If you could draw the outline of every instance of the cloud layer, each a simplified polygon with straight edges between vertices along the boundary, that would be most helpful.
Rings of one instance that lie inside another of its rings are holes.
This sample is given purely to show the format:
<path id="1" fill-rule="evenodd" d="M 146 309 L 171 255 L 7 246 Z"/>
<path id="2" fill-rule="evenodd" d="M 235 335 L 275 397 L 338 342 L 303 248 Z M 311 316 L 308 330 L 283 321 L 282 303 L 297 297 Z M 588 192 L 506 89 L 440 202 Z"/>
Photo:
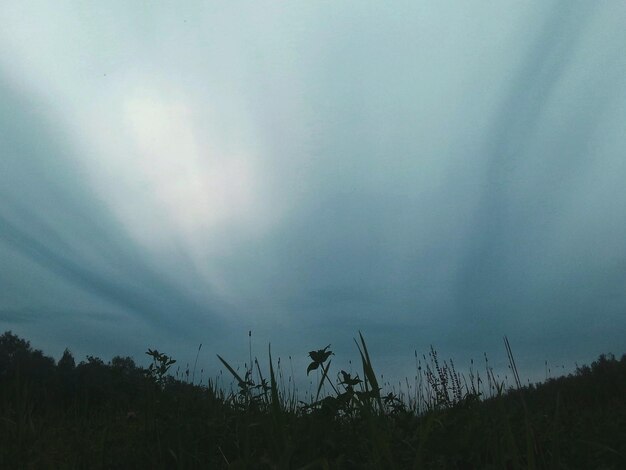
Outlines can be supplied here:
<path id="1" fill-rule="evenodd" d="M 155 341 L 177 351 L 208 340 L 223 354 L 237 354 L 249 328 L 294 356 L 331 341 L 350 351 L 350 337 L 361 328 L 390 372 L 402 374 L 413 349 L 426 350 L 428 343 L 466 359 L 488 351 L 500 356 L 500 337 L 507 333 L 530 371 L 546 359 L 580 361 L 605 351 L 623 352 L 626 302 L 625 193 L 626 164 L 625 7 L 618 4 L 588 4 L 556 1 L 534 4 L 475 4 L 399 2 L 394 8 L 375 3 L 190 3 L 183 7 L 130 8 L 123 1 L 81 8 L 71 4 L 19 3 L 4 9 L 0 19 L 0 252 L 1 260 L 0 325 L 46 342 L 53 348 L 79 341 L 108 355 L 129 347 L 137 354 Z"/>

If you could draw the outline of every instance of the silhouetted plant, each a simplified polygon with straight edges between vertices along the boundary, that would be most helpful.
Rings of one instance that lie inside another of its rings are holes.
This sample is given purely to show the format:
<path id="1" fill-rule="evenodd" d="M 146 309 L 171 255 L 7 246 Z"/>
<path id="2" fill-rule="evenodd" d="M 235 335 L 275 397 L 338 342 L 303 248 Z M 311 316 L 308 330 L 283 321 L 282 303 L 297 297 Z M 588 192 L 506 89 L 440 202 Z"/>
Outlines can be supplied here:
<path id="1" fill-rule="evenodd" d="M 172 365 L 177 361 L 163 353 L 161 353 L 156 350 L 147 349 L 149 350 L 145 353 L 152 357 L 153 361 L 149 366 L 146 375 L 153 380 L 161 387 L 165 385 L 167 378 L 167 373 Z"/>

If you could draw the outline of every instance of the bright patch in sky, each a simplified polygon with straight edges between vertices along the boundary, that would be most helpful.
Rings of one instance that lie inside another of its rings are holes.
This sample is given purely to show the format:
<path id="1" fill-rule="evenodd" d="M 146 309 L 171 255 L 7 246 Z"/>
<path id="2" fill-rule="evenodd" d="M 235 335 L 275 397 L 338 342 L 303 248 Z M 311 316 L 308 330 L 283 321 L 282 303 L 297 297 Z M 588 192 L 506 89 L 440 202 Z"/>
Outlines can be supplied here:
<path id="1" fill-rule="evenodd" d="M 120 114 L 121 133 L 129 138 L 128 145 L 116 151 L 112 149 L 98 161 L 103 174 L 111 168 L 115 169 L 102 184 L 109 184 L 108 193 L 119 199 L 114 208 L 131 232 L 146 245 L 163 249 L 169 235 L 177 235 L 193 245 L 195 237 L 200 236 L 210 240 L 212 233 L 226 225 L 244 227 L 255 220 L 261 197 L 259 185 L 256 180 L 252 158 L 226 154 L 211 144 L 210 140 L 202 136 L 202 130 L 194 120 L 193 110 L 182 97 L 159 92 L 149 93 L 144 86 L 134 95 L 124 98 Z M 120 187 L 120 180 L 126 183 Z M 115 194 L 121 190 L 124 194 Z"/>

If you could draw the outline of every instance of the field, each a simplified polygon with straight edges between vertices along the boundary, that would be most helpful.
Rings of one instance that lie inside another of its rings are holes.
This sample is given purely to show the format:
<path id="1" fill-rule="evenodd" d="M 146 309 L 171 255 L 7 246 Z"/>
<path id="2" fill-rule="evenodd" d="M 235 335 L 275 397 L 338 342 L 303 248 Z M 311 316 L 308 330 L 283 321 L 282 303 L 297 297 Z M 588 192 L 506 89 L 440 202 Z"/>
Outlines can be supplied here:
<path id="1" fill-rule="evenodd" d="M 626 356 L 604 355 L 588 366 L 578 367 L 574 374 L 533 385 L 523 385 L 518 375 L 513 354 L 505 337 L 505 344 L 514 384 L 509 387 L 495 376 L 488 361 L 463 373 L 457 372 L 453 363 L 441 360 L 434 348 L 418 364 L 415 380 L 407 380 L 405 390 L 386 391 L 379 386 L 364 337 L 359 334 L 355 341 L 360 373 L 352 374 L 333 368 L 331 346 L 309 352 L 310 364 L 304 373 L 317 379 L 316 391 L 301 401 L 269 349 L 264 358 L 254 358 L 241 369 L 219 356 L 225 375 L 233 378 L 234 388 L 218 387 L 213 379 L 199 385 L 194 368 L 172 376 L 175 360 L 156 350 L 146 351 L 152 362 L 148 368 L 138 367 L 132 358 L 117 356 L 107 363 L 91 355 L 77 365 L 68 349 L 57 363 L 26 341 L 6 331 L 0 338 L 0 468 L 224 468 L 277 469 L 374 468 L 501 469 L 542 468 L 626 469 Z"/>

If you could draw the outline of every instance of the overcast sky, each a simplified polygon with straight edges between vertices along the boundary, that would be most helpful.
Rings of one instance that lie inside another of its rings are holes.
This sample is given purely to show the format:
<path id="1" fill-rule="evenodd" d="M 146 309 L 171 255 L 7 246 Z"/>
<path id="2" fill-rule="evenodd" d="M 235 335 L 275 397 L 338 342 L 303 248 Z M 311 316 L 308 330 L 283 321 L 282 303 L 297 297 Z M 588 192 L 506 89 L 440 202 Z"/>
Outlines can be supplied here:
<path id="1" fill-rule="evenodd" d="M 258 355 L 264 356 L 269 341 L 278 354 L 304 361 L 308 351 L 330 343 L 341 358 L 358 358 L 352 339 L 361 329 L 379 368 L 392 376 L 412 373 L 414 349 L 422 354 L 433 343 L 444 357 L 454 356 L 461 368 L 487 351 L 497 364 L 506 360 L 501 336 L 508 335 L 521 368 L 530 377 L 545 366 L 589 362 L 602 352 L 626 353 L 626 3 L 569 1 L 316 1 L 256 2 L 4 2 L 0 9 L 0 328 L 13 330 L 57 358 L 67 345 L 80 356 L 128 354 L 140 359 L 148 346 L 188 360 L 203 342 L 202 364 L 216 371 L 215 352 L 241 364 L 246 358 L 250 328 Z"/>

